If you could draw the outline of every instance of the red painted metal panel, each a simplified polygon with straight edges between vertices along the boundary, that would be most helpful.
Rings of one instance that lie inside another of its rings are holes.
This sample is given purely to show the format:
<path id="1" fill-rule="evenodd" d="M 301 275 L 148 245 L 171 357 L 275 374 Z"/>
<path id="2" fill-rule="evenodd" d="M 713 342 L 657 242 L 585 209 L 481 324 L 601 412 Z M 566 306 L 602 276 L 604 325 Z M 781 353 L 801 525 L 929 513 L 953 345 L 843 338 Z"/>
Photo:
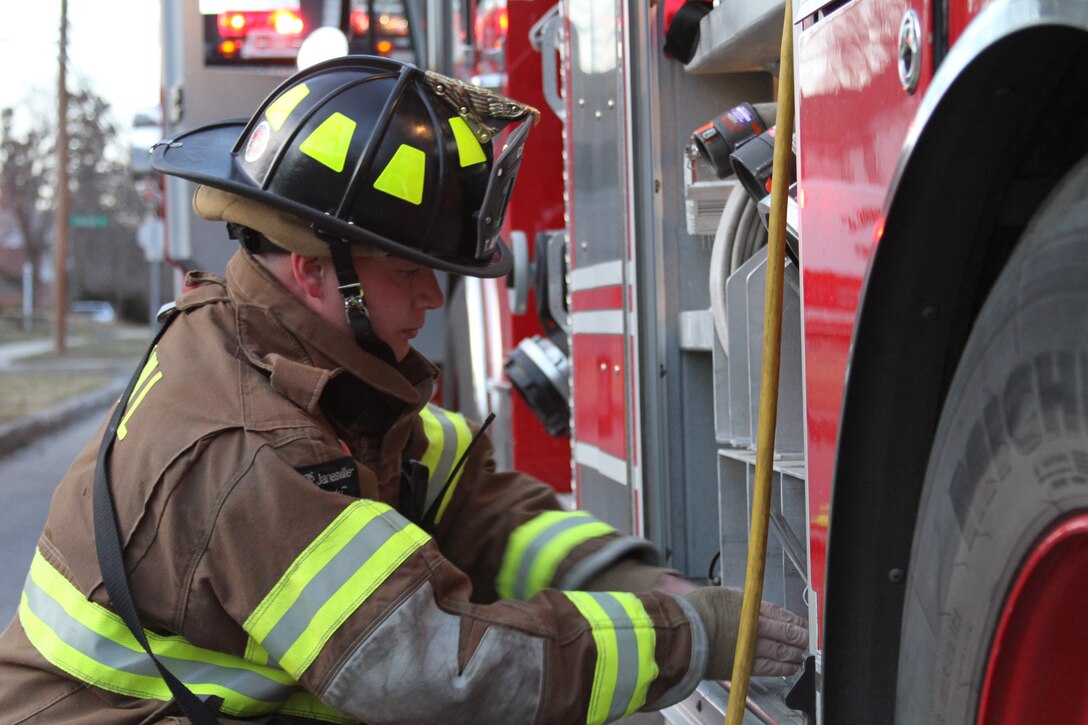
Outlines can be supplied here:
<path id="1" fill-rule="evenodd" d="M 562 123 L 548 107 L 542 91 L 541 56 L 523 41 L 505 44 L 507 80 L 506 94 L 541 110 L 541 119 L 529 137 L 514 193 L 510 202 L 504 225 L 507 240 L 510 230 L 525 231 L 531 246 L 538 232 L 563 228 L 563 198 Z M 535 476 L 562 492 L 570 492 L 570 440 L 549 435 L 521 398 L 515 395 L 513 405 L 514 467 Z M 509 38 L 527 38 L 532 25 L 554 5 L 554 0 L 521 0 L 507 4 Z M 505 315 L 504 351 L 507 355 L 522 339 L 542 332 L 531 294 L 527 315 Z"/>
<path id="2" fill-rule="evenodd" d="M 577 440 L 595 446 L 604 452 L 621 459 L 626 459 L 626 407 L 624 391 L 624 337 L 619 335 L 575 334 L 572 340 L 572 350 L 574 390 L 574 423 Z"/>
<path id="3" fill-rule="evenodd" d="M 607 286 L 571 292 L 571 311 L 601 310 L 612 309 L 619 310 L 623 309 L 623 289 L 622 285 Z"/>
<path id="4" fill-rule="evenodd" d="M 991 0 L 953 0 L 949 3 L 948 12 L 948 48 L 952 46 L 973 19 Z"/>
<path id="5" fill-rule="evenodd" d="M 919 0 L 860 0 L 846 5 L 802 31 L 797 50 L 799 89 L 799 164 L 804 308 L 808 477 L 811 542 L 811 582 L 822 602 L 832 481 L 846 366 L 862 282 L 881 229 L 883 203 L 909 127 L 932 72 L 930 48 L 925 49 L 920 88 L 910 95 L 901 88 L 897 65 L 898 30 L 904 14 L 910 9 L 917 10 L 924 29 L 933 27 L 927 10 Z"/>

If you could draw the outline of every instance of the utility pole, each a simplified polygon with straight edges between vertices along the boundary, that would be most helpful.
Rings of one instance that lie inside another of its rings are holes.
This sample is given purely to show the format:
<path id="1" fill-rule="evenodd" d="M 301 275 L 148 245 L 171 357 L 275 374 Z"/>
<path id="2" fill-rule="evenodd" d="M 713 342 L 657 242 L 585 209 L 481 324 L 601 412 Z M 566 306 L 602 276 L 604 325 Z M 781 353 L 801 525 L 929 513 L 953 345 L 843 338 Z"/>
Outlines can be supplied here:
<path id="1" fill-rule="evenodd" d="M 68 94 L 66 86 L 67 44 L 67 0 L 61 0 L 58 80 L 57 131 L 57 176 L 54 235 L 54 265 L 55 269 L 54 292 L 54 337 L 55 349 L 58 354 L 64 354 L 66 347 L 66 322 L 68 278 L 67 271 L 70 190 L 69 185 L 69 141 L 67 124 L 68 110 Z"/>

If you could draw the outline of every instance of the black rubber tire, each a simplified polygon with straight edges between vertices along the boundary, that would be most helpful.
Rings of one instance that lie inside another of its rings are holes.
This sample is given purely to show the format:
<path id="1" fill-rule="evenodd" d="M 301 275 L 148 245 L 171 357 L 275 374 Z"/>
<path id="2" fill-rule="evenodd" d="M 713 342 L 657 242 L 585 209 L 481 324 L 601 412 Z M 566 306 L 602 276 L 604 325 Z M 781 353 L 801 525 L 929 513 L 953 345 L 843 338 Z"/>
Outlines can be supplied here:
<path id="1" fill-rule="evenodd" d="M 896 722 L 921 725 L 974 723 L 991 643 L 1009 589 L 1022 563 L 1042 534 L 1071 513 L 1088 510 L 1088 163 L 1082 161 L 1057 188 L 1034 218 L 984 304 L 960 362 L 941 415 L 921 497 L 906 584 L 896 698 Z"/>

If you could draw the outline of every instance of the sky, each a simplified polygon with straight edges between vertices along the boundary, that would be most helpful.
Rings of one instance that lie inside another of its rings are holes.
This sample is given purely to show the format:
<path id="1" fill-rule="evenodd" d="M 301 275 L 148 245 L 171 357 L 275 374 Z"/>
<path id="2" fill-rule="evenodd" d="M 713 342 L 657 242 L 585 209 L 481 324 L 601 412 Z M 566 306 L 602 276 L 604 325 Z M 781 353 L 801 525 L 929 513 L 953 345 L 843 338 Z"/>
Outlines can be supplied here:
<path id="1" fill-rule="evenodd" d="M 160 0 L 68 0 L 69 42 L 68 86 L 71 91 L 87 85 L 109 104 L 118 127 L 127 130 L 137 110 L 159 105 L 161 60 L 160 39 Z M 60 0 L 5 0 L 5 21 L 0 27 L 0 107 L 31 105 L 45 109 L 55 108 L 58 62 Z"/>

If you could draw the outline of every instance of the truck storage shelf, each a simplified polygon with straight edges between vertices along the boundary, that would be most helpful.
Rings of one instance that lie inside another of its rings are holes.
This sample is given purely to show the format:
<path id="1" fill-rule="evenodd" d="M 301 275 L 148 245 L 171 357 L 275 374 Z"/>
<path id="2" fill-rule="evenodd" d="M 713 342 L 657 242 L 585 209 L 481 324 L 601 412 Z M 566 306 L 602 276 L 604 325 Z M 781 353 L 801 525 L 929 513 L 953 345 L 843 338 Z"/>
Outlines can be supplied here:
<path id="1" fill-rule="evenodd" d="M 776 70 L 780 53 L 782 24 L 785 7 L 783 0 L 720 0 L 719 4 L 701 20 L 698 48 L 691 62 L 685 66 L 689 73 L 729 73 Z"/>
<path id="2" fill-rule="evenodd" d="M 779 473 L 784 474 L 793 478 L 803 480 L 807 479 L 807 468 L 805 459 L 801 457 L 785 457 L 777 453 L 772 464 L 772 470 Z M 756 463 L 756 451 L 749 448 L 728 448 L 724 447 L 718 449 L 718 455 L 742 462 L 754 467 Z"/>
<path id="3" fill-rule="evenodd" d="M 713 681 L 703 681 L 691 696 L 663 712 L 666 722 L 720 723 L 726 714 L 729 692 L 721 683 Z M 787 677 L 753 677 L 749 684 L 748 697 L 771 721 L 787 725 L 799 725 L 806 720 L 800 711 L 790 709 L 783 702 L 793 682 Z M 746 709 L 743 716 L 744 725 L 763 723 L 768 721 L 756 716 L 751 709 Z"/>

